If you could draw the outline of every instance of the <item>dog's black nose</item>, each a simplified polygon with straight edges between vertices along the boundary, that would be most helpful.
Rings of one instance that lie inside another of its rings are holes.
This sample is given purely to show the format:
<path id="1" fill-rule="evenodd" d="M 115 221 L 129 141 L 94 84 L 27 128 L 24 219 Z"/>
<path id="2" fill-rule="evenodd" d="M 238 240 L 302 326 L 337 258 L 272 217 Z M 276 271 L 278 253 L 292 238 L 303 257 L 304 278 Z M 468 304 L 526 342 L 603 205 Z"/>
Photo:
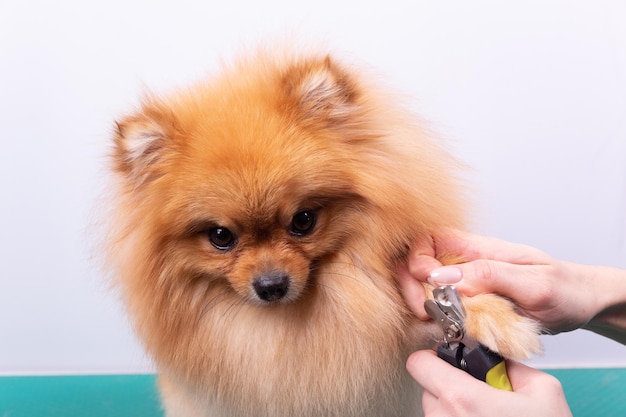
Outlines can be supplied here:
<path id="1" fill-rule="evenodd" d="M 289 288 L 290 282 L 288 275 L 280 273 L 272 273 L 263 275 L 256 278 L 253 283 L 253 288 L 260 299 L 269 302 L 277 301 L 283 298 L 287 293 Z"/>

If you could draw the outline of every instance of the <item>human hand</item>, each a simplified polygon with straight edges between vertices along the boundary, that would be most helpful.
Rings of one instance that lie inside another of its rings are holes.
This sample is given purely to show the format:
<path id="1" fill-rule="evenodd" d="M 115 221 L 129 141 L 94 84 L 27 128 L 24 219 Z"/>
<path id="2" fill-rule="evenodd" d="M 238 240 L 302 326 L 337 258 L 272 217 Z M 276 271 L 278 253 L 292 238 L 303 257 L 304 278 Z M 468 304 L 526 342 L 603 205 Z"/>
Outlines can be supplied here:
<path id="1" fill-rule="evenodd" d="M 601 267 L 591 267 L 555 260 L 541 251 L 531 247 L 455 230 L 446 230 L 426 242 L 421 242 L 412 249 L 408 263 L 399 268 L 398 281 L 406 301 L 414 313 L 422 320 L 429 319 L 423 306 L 426 296 L 422 283 L 429 282 L 434 285 L 454 284 L 461 293 L 471 296 L 481 293 L 497 293 L 513 300 L 524 314 L 540 323 L 553 334 L 580 328 L 610 303 L 607 292 L 598 282 L 603 276 L 596 271 Z M 440 260 L 448 257 L 461 259 L 466 262 L 452 266 L 442 266 Z"/>
<path id="2" fill-rule="evenodd" d="M 496 389 L 439 359 L 433 351 L 419 351 L 412 354 L 407 361 L 407 370 L 424 389 L 422 403 L 425 417 L 466 417 L 492 415 L 515 417 L 523 416 L 544 417 L 572 417 L 566 401 L 560 382 L 554 377 L 526 366 L 518 362 L 507 361 L 507 370 L 514 392 Z"/>

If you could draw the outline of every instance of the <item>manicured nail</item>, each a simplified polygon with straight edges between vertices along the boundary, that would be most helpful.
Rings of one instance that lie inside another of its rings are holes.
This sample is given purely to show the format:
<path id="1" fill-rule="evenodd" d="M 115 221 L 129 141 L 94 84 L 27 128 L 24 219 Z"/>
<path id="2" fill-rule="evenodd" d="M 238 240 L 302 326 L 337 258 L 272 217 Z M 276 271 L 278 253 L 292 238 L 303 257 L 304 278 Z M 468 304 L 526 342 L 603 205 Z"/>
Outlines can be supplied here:
<path id="1" fill-rule="evenodd" d="M 428 280 L 430 284 L 436 286 L 441 285 L 445 285 L 457 283 L 462 279 L 462 272 L 459 268 L 451 266 L 446 266 L 437 268 L 432 271 L 431 272 Z"/>

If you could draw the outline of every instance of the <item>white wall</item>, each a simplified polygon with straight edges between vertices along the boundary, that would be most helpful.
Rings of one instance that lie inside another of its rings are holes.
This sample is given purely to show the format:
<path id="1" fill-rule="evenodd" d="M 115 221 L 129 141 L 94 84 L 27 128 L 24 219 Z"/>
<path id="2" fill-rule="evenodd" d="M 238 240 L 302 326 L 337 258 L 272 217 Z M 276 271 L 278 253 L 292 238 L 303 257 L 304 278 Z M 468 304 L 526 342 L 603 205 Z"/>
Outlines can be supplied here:
<path id="1" fill-rule="evenodd" d="M 0 373 L 137 372 L 151 369 L 133 337 L 114 294 L 109 293 L 97 265 L 90 261 L 88 225 L 94 220 L 93 209 L 103 181 L 103 164 L 113 120 L 131 107 L 146 85 L 157 91 L 196 80 L 241 46 L 287 34 L 325 43 L 377 68 L 393 85 L 415 98 L 415 107 L 452 143 L 456 154 L 473 168 L 467 175 L 476 190 L 477 231 L 536 246 L 562 259 L 626 267 L 626 29 L 626 9 L 621 1 L 428 2 L 424 1 L 346 2 L 331 1 L 297 2 L 285 0 L 204 2 L 199 0 L 166 2 L 114 0 L 96 3 L 68 0 L 38 1 L 0 2 L 0 354 Z M 597 365 L 626 365 L 625 347 L 581 331 L 545 339 L 546 355 L 532 362 L 540 366 Z"/>

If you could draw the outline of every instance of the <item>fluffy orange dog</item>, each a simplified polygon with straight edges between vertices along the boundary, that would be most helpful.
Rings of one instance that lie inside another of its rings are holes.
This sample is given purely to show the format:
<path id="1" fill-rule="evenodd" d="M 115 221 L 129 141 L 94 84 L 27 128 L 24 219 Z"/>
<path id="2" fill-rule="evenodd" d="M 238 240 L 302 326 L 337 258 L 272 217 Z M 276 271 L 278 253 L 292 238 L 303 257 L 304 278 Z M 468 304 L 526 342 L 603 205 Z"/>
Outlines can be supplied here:
<path id="1" fill-rule="evenodd" d="M 411 351 L 428 347 L 441 331 L 432 323 L 419 322 L 408 312 L 393 278 L 399 262 L 404 260 L 411 244 L 446 227 L 463 227 L 459 190 L 450 173 L 454 163 L 412 116 L 397 106 L 396 99 L 377 88 L 369 79 L 324 55 L 283 55 L 261 52 L 224 70 L 221 75 L 165 98 L 146 97 L 140 110 L 118 122 L 113 159 L 117 186 L 113 236 L 110 243 L 111 258 L 136 329 L 160 371 L 159 383 L 168 417 L 215 416 L 231 417 L 404 416 L 420 414 L 418 389 L 405 370 L 405 360 Z M 517 315 L 509 302 L 491 294 L 465 300 L 470 319 L 469 332 L 493 349 L 513 358 L 523 357 L 538 349 L 536 325 Z"/>

